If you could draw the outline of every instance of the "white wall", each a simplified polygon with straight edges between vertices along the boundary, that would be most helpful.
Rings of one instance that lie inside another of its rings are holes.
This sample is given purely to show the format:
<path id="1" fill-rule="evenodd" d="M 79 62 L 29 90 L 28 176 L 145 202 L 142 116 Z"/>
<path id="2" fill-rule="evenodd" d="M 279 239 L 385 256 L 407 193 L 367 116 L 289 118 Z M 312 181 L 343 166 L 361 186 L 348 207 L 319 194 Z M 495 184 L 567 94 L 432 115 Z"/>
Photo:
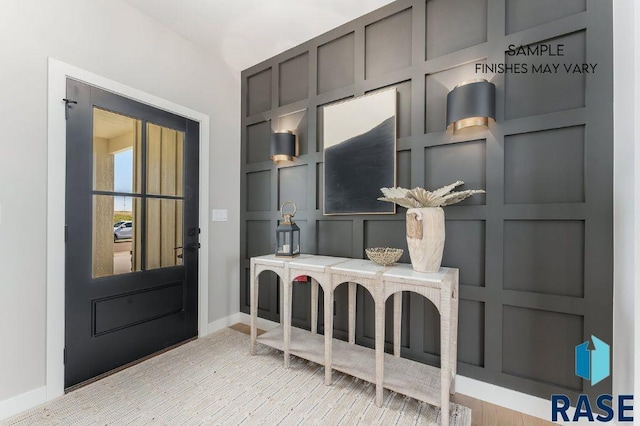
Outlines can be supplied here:
<path id="1" fill-rule="evenodd" d="M 634 324 L 634 344 L 633 357 L 630 361 L 635 368 L 633 376 L 634 378 L 634 386 L 632 390 L 635 395 L 640 395 L 640 308 L 640 290 L 635 289 L 640 280 L 640 148 L 638 145 L 640 141 L 640 120 L 637 119 L 640 114 L 640 77 L 637 72 L 640 68 L 640 7 L 634 3 L 635 7 L 634 16 L 634 34 L 631 39 L 636 41 L 634 45 L 635 51 L 634 65 L 633 68 L 636 72 L 634 77 L 635 81 L 635 106 L 634 110 L 635 114 L 635 132 L 633 140 L 635 150 L 634 154 L 635 185 L 633 197 L 635 201 L 634 210 L 634 219 L 635 225 L 634 234 L 629 236 L 635 243 L 633 254 L 633 264 L 635 269 L 632 278 L 630 286 L 633 286 L 636 291 L 633 298 L 635 303 L 634 308 L 635 317 Z"/>
<path id="2" fill-rule="evenodd" d="M 0 2 L 0 128 L 3 132 L 0 141 L 0 403 L 45 386 L 45 353 L 47 141 L 47 58 L 51 57 L 195 110 L 210 116 L 211 152 L 210 207 L 229 209 L 229 222 L 212 224 L 210 228 L 209 297 L 209 322 L 238 312 L 239 236 L 240 92 L 239 75 L 218 59 L 119 0 L 21 0 Z"/>
<path id="3" fill-rule="evenodd" d="M 640 370 L 636 361 L 640 355 L 640 315 L 638 311 L 640 294 L 636 287 L 640 278 L 640 148 L 638 144 L 640 139 L 640 77 L 638 73 L 640 61 L 640 8 L 635 0 L 615 0 L 614 5 L 614 140 L 614 272 L 614 339 L 612 364 L 613 368 L 613 390 L 615 394 L 640 394 Z"/>
<path id="4" fill-rule="evenodd" d="M 640 145 L 640 121 L 638 118 L 640 115 L 640 76 L 637 71 L 640 70 L 640 6 L 634 0 L 628 0 L 633 2 L 634 6 L 634 33 L 631 39 L 634 40 L 634 62 L 633 69 L 635 70 L 634 79 L 634 97 L 635 101 L 634 112 L 634 117 L 635 131 L 632 139 L 634 147 L 634 165 L 635 175 L 634 180 L 635 184 L 634 192 L 632 196 L 635 201 L 634 208 L 634 234 L 627 236 L 634 241 L 635 245 L 631 257 L 634 267 L 629 286 L 634 288 L 635 292 L 633 299 L 634 301 L 634 336 L 632 357 L 628 362 L 634 366 L 633 375 L 633 388 L 631 389 L 635 395 L 640 395 L 640 290 L 636 288 L 640 282 Z"/>

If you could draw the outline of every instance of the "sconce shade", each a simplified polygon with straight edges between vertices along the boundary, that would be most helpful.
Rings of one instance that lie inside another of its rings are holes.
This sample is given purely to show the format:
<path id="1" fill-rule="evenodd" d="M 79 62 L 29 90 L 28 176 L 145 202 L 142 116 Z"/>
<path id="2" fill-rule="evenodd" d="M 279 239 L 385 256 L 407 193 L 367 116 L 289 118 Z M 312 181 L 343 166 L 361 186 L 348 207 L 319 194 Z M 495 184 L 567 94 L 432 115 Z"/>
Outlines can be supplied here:
<path id="1" fill-rule="evenodd" d="M 456 86 L 447 96 L 447 129 L 453 128 L 454 132 L 466 127 L 477 126 L 488 126 L 490 119 L 495 120 L 495 85 L 485 80 L 475 80 L 473 81 Z"/>
<path id="2" fill-rule="evenodd" d="M 270 135 L 270 159 L 276 163 L 280 161 L 292 161 L 296 155 L 295 135 L 290 132 L 277 132 Z"/>

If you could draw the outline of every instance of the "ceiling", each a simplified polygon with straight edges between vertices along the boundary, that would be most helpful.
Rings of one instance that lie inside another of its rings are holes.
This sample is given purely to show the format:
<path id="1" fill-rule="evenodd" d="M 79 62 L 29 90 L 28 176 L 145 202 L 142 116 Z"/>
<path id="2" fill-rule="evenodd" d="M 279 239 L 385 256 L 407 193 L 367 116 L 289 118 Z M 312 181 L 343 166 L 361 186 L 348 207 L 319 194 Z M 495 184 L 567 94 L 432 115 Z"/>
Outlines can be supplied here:
<path id="1" fill-rule="evenodd" d="M 106 111 L 101 109 L 95 108 L 94 111 L 94 123 L 93 136 L 99 138 L 110 139 L 130 133 L 134 131 L 135 121 L 134 119 L 126 116 Z"/>
<path id="2" fill-rule="evenodd" d="M 390 0 L 182 0 L 123 0 L 135 8 L 177 32 L 212 54 L 219 57 L 236 71 L 240 71 L 304 42 L 391 2 Z"/>

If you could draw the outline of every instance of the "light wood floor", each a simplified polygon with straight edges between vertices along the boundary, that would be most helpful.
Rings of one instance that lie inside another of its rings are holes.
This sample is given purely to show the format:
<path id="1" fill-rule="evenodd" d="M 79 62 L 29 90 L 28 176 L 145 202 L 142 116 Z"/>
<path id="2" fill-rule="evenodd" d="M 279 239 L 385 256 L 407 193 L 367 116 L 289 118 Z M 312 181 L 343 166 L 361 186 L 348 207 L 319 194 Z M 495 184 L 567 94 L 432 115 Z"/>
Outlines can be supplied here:
<path id="1" fill-rule="evenodd" d="M 464 395 L 458 393 L 451 399 L 455 402 L 472 409 L 472 426 L 535 426 L 552 425 L 553 423 L 549 422 L 518 412 L 511 410 Z M 242 323 L 237 323 L 229 328 L 246 334 L 250 334 L 250 326 Z M 262 335 L 265 331 L 258 329 L 258 335 Z"/>

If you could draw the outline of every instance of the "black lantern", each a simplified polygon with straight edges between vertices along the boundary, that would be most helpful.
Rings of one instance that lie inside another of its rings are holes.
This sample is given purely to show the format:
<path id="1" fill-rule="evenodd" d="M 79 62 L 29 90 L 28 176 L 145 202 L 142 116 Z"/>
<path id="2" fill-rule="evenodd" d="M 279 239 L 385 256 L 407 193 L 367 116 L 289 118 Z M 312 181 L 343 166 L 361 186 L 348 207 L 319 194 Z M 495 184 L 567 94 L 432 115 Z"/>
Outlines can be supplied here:
<path id="1" fill-rule="evenodd" d="M 300 229 L 292 220 L 297 210 L 295 203 L 286 200 L 281 207 L 281 214 L 284 219 L 276 228 L 276 248 L 275 255 L 281 257 L 294 257 L 300 255 Z M 293 205 L 293 213 L 285 213 L 285 205 Z"/>

